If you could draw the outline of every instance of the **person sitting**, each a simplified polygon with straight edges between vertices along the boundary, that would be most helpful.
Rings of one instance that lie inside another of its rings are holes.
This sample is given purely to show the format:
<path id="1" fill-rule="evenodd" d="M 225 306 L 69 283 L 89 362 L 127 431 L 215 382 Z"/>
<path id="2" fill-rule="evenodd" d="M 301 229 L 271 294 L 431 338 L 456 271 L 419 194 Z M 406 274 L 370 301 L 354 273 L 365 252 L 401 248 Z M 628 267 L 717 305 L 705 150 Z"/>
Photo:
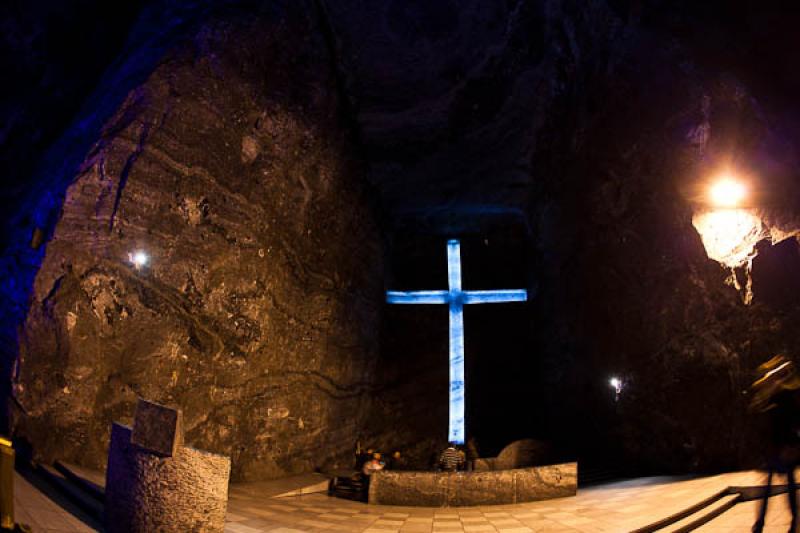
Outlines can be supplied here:
<path id="1" fill-rule="evenodd" d="M 394 451 L 392 455 L 389 459 L 386 466 L 386 470 L 404 470 L 406 467 L 406 460 L 402 455 L 400 451 Z"/>
<path id="2" fill-rule="evenodd" d="M 362 472 L 367 479 L 374 473 L 384 469 L 385 463 L 381 459 L 381 453 L 375 452 L 372 457 L 372 459 L 368 461 L 363 465 Z"/>
<path id="3" fill-rule="evenodd" d="M 371 448 L 365 451 L 358 451 L 356 456 L 355 469 L 360 472 L 363 470 L 364 465 L 372 459 L 374 452 L 375 451 Z"/>
<path id="4" fill-rule="evenodd" d="M 466 460 L 463 453 L 456 449 L 455 443 L 451 442 L 447 448 L 442 452 L 439 458 L 439 467 L 441 471 L 453 472 L 461 468 Z"/>
<path id="5" fill-rule="evenodd" d="M 469 471 L 474 471 L 476 462 L 480 457 L 478 450 L 478 446 L 477 442 L 475 438 L 471 436 L 467 441 L 466 446 L 466 469 Z"/>

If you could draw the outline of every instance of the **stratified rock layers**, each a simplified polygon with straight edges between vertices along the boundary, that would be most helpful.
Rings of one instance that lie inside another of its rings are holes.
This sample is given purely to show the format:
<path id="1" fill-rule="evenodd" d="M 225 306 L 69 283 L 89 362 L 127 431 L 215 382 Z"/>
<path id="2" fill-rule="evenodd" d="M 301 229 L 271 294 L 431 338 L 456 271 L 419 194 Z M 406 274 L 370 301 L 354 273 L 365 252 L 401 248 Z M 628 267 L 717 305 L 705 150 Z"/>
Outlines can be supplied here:
<path id="1" fill-rule="evenodd" d="M 340 115 L 332 64 L 311 8 L 207 24 L 191 41 L 177 46 L 143 85 L 135 89 L 109 124 L 67 192 L 62 211 L 35 282 L 31 307 L 22 332 L 15 391 L 18 406 L 17 432 L 31 440 L 37 453 L 99 467 L 105 463 L 111 420 L 131 417 L 137 396 L 184 408 L 187 444 L 231 456 L 233 479 L 265 478 L 308 469 L 348 452 L 366 411 L 375 349 L 382 269 L 378 231 Z M 137 251 L 147 254 L 148 262 L 138 267 L 133 259 Z"/>

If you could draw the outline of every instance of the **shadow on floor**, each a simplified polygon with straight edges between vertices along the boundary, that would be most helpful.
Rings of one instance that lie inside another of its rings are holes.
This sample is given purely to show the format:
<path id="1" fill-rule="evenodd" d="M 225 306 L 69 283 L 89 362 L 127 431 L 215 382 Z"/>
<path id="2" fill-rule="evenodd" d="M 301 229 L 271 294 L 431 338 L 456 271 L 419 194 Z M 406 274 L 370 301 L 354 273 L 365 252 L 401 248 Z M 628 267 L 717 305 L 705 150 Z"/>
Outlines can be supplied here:
<path id="1" fill-rule="evenodd" d="M 99 521 L 90 516 L 71 501 L 56 487 L 33 469 L 27 468 L 18 468 L 17 473 L 49 499 L 68 513 L 87 526 L 101 532 L 105 531 Z"/>

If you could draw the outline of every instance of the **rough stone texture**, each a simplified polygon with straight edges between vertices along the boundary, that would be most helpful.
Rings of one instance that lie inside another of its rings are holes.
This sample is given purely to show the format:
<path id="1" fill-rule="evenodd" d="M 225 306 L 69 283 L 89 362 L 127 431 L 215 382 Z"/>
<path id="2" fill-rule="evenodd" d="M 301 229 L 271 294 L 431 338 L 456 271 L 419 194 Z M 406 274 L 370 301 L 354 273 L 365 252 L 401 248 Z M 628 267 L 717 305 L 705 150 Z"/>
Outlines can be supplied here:
<path id="1" fill-rule="evenodd" d="M 369 405 L 382 275 L 380 243 L 370 204 L 361 188 L 361 170 L 352 155 L 349 130 L 340 120 L 340 103 L 328 51 L 311 4 L 294 3 L 259 13 L 213 19 L 167 54 L 145 83 L 133 90 L 105 129 L 67 191 L 63 207 L 35 281 L 29 313 L 22 330 L 15 390 L 17 433 L 29 439 L 42 459 L 56 457 L 95 467 L 104 465 L 110 420 L 131 417 L 138 396 L 184 408 L 187 444 L 232 456 L 235 479 L 267 478 L 311 469 L 348 454 Z M 130 256 L 140 249 L 150 255 L 148 264 L 137 268 Z"/>
<path id="2" fill-rule="evenodd" d="M 577 490 L 577 462 L 521 469 L 501 470 L 489 472 L 400 472 L 384 471 L 374 474 L 370 482 L 369 503 L 374 504 L 422 506 L 465 506 L 503 504 L 541 500 L 575 495 Z"/>
<path id="3" fill-rule="evenodd" d="M 174 455 L 183 442 L 183 436 L 182 411 L 164 406 L 141 399 L 139 399 L 136 406 L 131 443 L 152 453 L 169 457 Z"/>
<path id="4" fill-rule="evenodd" d="M 489 458 L 480 458 L 476 460 L 473 467 L 474 471 L 486 471 L 497 470 L 497 457 L 491 457 Z"/>
<path id="5" fill-rule="evenodd" d="M 131 428 L 115 423 L 112 427 L 105 492 L 105 510 L 106 530 L 113 533 L 185 531 L 224 532 L 231 462 L 230 458 L 186 447 L 178 447 L 173 457 L 163 457 L 131 444 Z"/>
<path id="6" fill-rule="evenodd" d="M 548 444 L 532 439 L 522 439 L 511 443 L 502 450 L 496 459 L 495 469 L 510 469 L 527 467 L 539 464 L 544 464 L 548 462 L 548 458 L 552 453 Z"/>
<path id="7" fill-rule="evenodd" d="M 478 458 L 475 462 L 474 467 L 475 471 L 507 470 L 551 463 L 556 455 L 549 444 L 532 439 L 524 439 L 515 441 L 503 448 L 497 457 Z"/>
<path id="8" fill-rule="evenodd" d="M 10 207 L 18 205 L 26 190 L 37 185 L 34 180 L 18 179 L 32 172 L 43 150 L 57 138 L 76 112 L 103 72 L 121 51 L 128 31 L 142 8 L 141 4 L 122 5 L 113 8 L 103 1 L 90 0 L 78 3 L 38 2 L 19 2 L 5 5 L 0 13 L 0 61 L 4 66 L 7 78 L 15 83 L 5 83 L 0 90 L 0 116 L 3 124 L 0 135 L 0 204 L 5 208 L 0 216 L 0 227 L 11 230 L 7 223 L 17 215 Z M 0 238 L 0 246 L 6 247 L 12 235 L 4 231 Z"/>

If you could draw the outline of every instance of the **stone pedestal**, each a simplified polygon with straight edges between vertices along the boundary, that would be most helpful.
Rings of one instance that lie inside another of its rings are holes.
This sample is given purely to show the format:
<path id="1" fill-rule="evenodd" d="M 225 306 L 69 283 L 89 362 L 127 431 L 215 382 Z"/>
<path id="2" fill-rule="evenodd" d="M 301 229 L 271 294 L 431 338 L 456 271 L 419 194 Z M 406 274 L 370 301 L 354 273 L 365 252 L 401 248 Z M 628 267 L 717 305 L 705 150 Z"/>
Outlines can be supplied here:
<path id="1" fill-rule="evenodd" d="M 114 422 L 112 430 L 107 473 L 105 514 L 107 531 L 114 533 L 185 531 L 224 532 L 230 464 L 230 458 L 183 446 L 180 424 L 181 412 L 140 400 L 133 429 Z M 142 443 L 151 443 L 155 449 L 144 447 Z"/>

